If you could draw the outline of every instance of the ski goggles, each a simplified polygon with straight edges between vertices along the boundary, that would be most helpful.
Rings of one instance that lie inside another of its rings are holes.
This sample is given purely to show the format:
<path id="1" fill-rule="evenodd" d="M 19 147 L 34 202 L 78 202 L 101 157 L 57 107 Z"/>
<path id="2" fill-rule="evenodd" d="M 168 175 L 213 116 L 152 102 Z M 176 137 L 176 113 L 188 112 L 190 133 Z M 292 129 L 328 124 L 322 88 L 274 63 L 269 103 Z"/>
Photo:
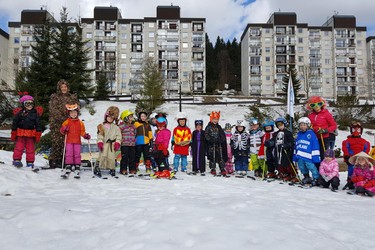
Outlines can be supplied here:
<path id="1" fill-rule="evenodd" d="M 314 103 L 310 103 L 309 105 L 311 108 L 318 107 L 322 107 L 324 104 L 324 102 L 318 102 Z"/>
<path id="2" fill-rule="evenodd" d="M 200 125 L 202 126 L 203 124 L 203 120 L 196 120 L 195 122 L 195 126 Z"/>
<path id="3" fill-rule="evenodd" d="M 34 104 L 34 102 L 32 101 L 26 101 L 23 103 L 25 107 L 33 106 Z"/>

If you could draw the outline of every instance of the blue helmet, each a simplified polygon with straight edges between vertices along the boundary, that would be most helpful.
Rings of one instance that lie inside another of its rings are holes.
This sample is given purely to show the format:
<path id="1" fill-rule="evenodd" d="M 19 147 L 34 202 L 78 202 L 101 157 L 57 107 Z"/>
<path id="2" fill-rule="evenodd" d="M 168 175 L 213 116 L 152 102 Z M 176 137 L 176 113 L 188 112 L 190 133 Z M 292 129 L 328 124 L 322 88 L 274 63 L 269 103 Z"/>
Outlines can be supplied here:
<path id="1" fill-rule="evenodd" d="M 164 126 L 166 127 L 168 123 L 167 119 L 165 117 L 161 116 L 162 117 L 158 117 L 156 120 L 156 125 L 159 126 Z"/>
<path id="2" fill-rule="evenodd" d="M 259 124 L 259 123 L 258 119 L 251 117 L 253 118 L 251 118 L 248 120 L 250 124 L 250 125 L 254 125 Z"/>
<path id="3" fill-rule="evenodd" d="M 274 127 L 275 124 L 273 120 L 266 118 L 268 119 L 265 119 L 262 125 L 262 127 L 270 126 Z"/>
<path id="4" fill-rule="evenodd" d="M 278 117 L 275 121 L 276 126 L 278 122 L 282 122 L 286 127 L 287 125 L 287 120 L 285 118 L 281 117 L 279 117 L 279 119 Z"/>

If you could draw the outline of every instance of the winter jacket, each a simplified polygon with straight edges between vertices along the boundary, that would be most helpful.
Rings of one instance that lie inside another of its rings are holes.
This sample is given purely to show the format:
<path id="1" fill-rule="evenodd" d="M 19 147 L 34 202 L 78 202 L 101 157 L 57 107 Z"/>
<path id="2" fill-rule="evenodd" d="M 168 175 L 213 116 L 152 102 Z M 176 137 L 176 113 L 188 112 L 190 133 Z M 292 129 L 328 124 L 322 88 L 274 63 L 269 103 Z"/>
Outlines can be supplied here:
<path id="1" fill-rule="evenodd" d="M 169 142 L 171 137 L 171 132 L 169 129 L 165 128 L 162 130 L 156 131 L 156 135 L 155 142 L 154 141 L 157 150 L 161 150 L 168 149 L 169 146 Z"/>
<path id="2" fill-rule="evenodd" d="M 102 142 L 104 147 L 103 148 L 103 152 L 102 150 L 99 154 L 98 160 L 100 163 L 100 168 L 115 169 L 115 165 L 116 153 L 114 149 L 115 142 L 121 144 L 122 137 L 120 128 L 116 125 L 113 123 L 109 124 L 107 123 L 105 124 L 100 124 L 98 127 L 97 141 L 98 143 Z"/>
<path id="3" fill-rule="evenodd" d="M 266 141 L 270 140 L 272 137 L 273 132 L 265 132 L 263 136 L 261 138 L 261 145 L 259 149 L 258 156 L 259 159 L 264 159 L 266 154 L 266 144 L 265 146 L 266 142 Z"/>
<path id="4" fill-rule="evenodd" d="M 205 129 L 205 137 L 207 144 L 208 149 L 207 158 L 211 161 L 218 162 L 222 161 L 226 162 L 228 159 L 226 143 L 226 139 L 224 131 L 220 125 L 209 122 Z"/>
<path id="5" fill-rule="evenodd" d="M 74 119 L 68 118 L 68 119 L 64 121 L 61 127 L 62 130 L 63 130 L 66 128 L 68 128 L 66 140 L 66 144 L 67 143 L 81 144 L 81 136 L 83 137 L 86 133 L 84 123 L 79 119 Z M 64 133 L 64 131 L 62 131 L 60 132 Z"/>
<path id="6" fill-rule="evenodd" d="M 136 129 L 136 145 L 144 145 L 148 144 L 152 141 L 153 137 L 151 126 L 148 122 L 144 122 L 139 120 L 134 123 L 134 125 Z"/>
<path id="7" fill-rule="evenodd" d="M 339 177 L 339 166 L 337 161 L 335 158 L 328 162 L 324 160 L 320 163 L 319 173 L 323 176 L 324 175 L 329 177 L 329 179 L 332 179 L 334 177 Z"/>
<path id="8" fill-rule="evenodd" d="M 375 192 L 375 170 L 373 166 L 370 166 L 366 164 L 363 168 L 359 165 L 355 165 L 352 177 L 351 179 L 354 183 L 354 187 L 362 186 L 366 189 L 372 192 Z"/>
<path id="9" fill-rule="evenodd" d="M 355 137 L 351 135 L 349 135 L 346 140 L 345 139 L 342 143 L 342 149 L 344 157 L 347 156 L 352 156 L 358 153 L 363 151 L 364 152 L 369 153 L 370 149 L 370 143 L 366 140 L 360 137 Z"/>
<path id="10" fill-rule="evenodd" d="M 16 136 L 35 137 L 37 132 L 41 133 L 40 118 L 35 108 L 34 108 L 30 110 L 23 109 L 14 116 L 12 127 L 12 131 L 16 131 Z"/>
<path id="11" fill-rule="evenodd" d="M 261 138 L 264 134 L 264 133 L 260 128 L 256 130 L 251 130 L 249 131 L 250 137 L 250 154 L 258 154 L 260 146 L 261 146 Z"/>
<path id="12" fill-rule="evenodd" d="M 122 140 L 121 145 L 124 146 L 135 146 L 136 138 L 136 130 L 135 126 L 131 123 L 126 123 L 122 122 L 118 125 L 121 131 L 122 136 Z"/>
<path id="13" fill-rule="evenodd" d="M 329 137 L 329 133 L 333 133 L 337 129 L 337 125 L 331 113 L 325 108 L 323 108 L 320 112 L 316 112 L 314 111 L 307 116 L 311 120 L 312 128 L 316 134 L 316 135 L 320 137 L 320 134 L 318 134 L 318 130 L 321 129 L 325 129 L 329 132 L 327 133 L 322 134 L 323 138 L 327 138 Z"/>
<path id="14" fill-rule="evenodd" d="M 250 143 L 249 145 L 250 140 L 250 136 L 246 131 L 242 131 L 242 132 L 237 131 L 232 135 L 230 143 L 233 153 L 234 157 L 243 156 L 249 156 L 250 150 Z"/>
<path id="15" fill-rule="evenodd" d="M 172 141 L 172 145 L 174 145 L 174 146 L 173 150 L 174 154 L 188 155 L 189 153 L 189 149 L 191 138 L 191 131 L 188 127 L 184 126 L 178 126 L 174 128 L 173 132 Z M 181 144 L 179 143 L 189 143 L 187 144 Z"/>
<path id="16" fill-rule="evenodd" d="M 231 161 L 233 157 L 233 154 L 231 146 L 231 139 L 233 135 L 231 132 L 228 132 L 224 131 L 226 138 L 227 150 L 228 160 L 230 160 Z"/>
<path id="17" fill-rule="evenodd" d="M 300 131 L 297 135 L 295 148 L 293 157 L 293 161 L 297 161 L 300 159 L 302 159 L 309 162 L 318 163 L 321 161 L 320 158 L 319 142 L 314 132 L 310 129 L 308 129 L 308 130 L 304 132 Z"/>

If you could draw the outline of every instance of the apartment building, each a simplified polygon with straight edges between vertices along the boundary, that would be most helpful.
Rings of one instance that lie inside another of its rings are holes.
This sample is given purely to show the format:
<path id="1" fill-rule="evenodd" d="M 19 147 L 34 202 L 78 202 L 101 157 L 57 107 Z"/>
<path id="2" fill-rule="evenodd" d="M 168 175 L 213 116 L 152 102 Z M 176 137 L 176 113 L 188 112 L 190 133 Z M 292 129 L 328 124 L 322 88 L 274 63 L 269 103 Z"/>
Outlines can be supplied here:
<path id="1" fill-rule="evenodd" d="M 367 61 L 368 77 L 369 87 L 371 87 L 371 90 L 369 90 L 369 94 L 370 92 L 372 96 L 371 97 L 373 100 L 375 97 L 375 64 L 375 36 L 370 36 L 366 38 L 367 54 Z"/>
<path id="2" fill-rule="evenodd" d="M 110 82 L 111 92 L 115 94 L 126 94 L 139 92 L 143 85 L 142 80 L 142 70 L 145 59 L 149 57 L 154 58 L 160 69 L 165 82 L 165 94 L 177 93 L 181 87 L 182 92 L 204 93 L 206 88 L 205 60 L 205 18 L 181 18 L 179 6 L 157 6 L 156 11 L 156 17 L 145 17 L 141 19 L 129 19 L 123 18 L 118 7 L 94 7 L 94 18 L 82 18 L 83 37 L 88 43 L 88 47 L 92 48 L 91 61 L 90 65 L 95 69 L 91 78 L 95 80 L 100 73 L 105 73 Z"/>
<path id="3" fill-rule="evenodd" d="M 8 87 L 3 83 L 6 83 L 7 81 L 8 69 L 7 64 L 8 66 L 8 50 L 9 34 L 0 28 L 0 89 L 4 89 Z"/>
<path id="4" fill-rule="evenodd" d="M 295 65 L 302 88 L 298 93 L 305 96 L 318 95 L 328 99 L 335 99 L 339 96 L 349 93 L 360 97 L 369 98 L 369 85 L 367 80 L 366 27 L 357 27 L 355 16 L 335 15 L 330 18 L 321 26 L 310 26 L 306 23 L 298 23 L 296 12 L 274 12 L 266 23 L 249 23 L 241 36 L 241 48 L 242 60 L 241 64 L 242 78 L 241 86 L 243 94 L 249 96 L 277 96 L 284 95 L 282 78 L 288 74 L 288 66 Z"/>

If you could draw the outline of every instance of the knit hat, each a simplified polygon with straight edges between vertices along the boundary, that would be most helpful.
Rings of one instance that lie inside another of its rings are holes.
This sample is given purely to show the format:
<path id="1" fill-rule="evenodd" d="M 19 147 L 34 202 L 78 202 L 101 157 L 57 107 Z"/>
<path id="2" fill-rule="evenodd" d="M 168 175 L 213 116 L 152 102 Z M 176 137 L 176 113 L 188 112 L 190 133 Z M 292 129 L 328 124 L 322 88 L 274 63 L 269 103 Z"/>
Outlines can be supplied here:
<path id="1" fill-rule="evenodd" d="M 335 154 L 334 155 L 334 150 L 330 149 L 327 149 L 324 154 L 324 157 L 334 158 Z"/>

